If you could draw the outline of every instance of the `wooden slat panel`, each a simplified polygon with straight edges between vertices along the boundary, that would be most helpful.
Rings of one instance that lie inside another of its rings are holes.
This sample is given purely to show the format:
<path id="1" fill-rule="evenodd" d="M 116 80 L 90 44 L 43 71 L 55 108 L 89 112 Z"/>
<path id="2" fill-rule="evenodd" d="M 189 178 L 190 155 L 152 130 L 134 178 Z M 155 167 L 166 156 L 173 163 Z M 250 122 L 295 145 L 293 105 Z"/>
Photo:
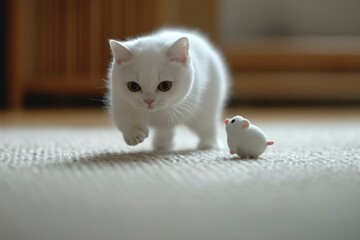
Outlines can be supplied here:
<path id="1" fill-rule="evenodd" d="M 56 11 L 56 22 L 54 28 L 57 29 L 55 39 L 55 45 L 53 46 L 56 50 L 56 55 L 57 61 L 56 65 L 57 69 L 56 74 L 60 75 L 65 73 L 66 67 L 66 41 L 65 43 L 66 35 L 66 1 L 54 1 L 57 2 Z"/>
<path id="2" fill-rule="evenodd" d="M 33 72 L 33 66 L 31 63 L 32 58 L 30 50 L 34 47 L 31 43 L 29 36 L 33 34 L 31 27 L 34 27 L 34 1 L 32 0 L 27 1 L 17 0 L 8 1 L 9 15 L 9 20 L 8 48 L 8 61 L 9 65 L 8 74 L 8 94 L 9 98 L 8 100 L 10 107 L 17 109 L 21 108 L 26 90 L 25 85 L 29 72 Z"/>
<path id="3" fill-rule="evenodd" d="M 98 74 L 101 72 L 101 44 L 99 44 L 101 41 L 101 34 L 100 36 L 102 26 L 98 16 L 100 15 L 101 11 L 101 2 L 97 0 L 91 0 L 90 5 L 90 20 L 89 18 L 90 26 L 90 36 L 88 40 L 90 43 L 90 49 L 88 49 L 88 50 L 90 54 L 90 71 L 89 71 L 91 75 Z"/>
<path id="4" fill-rule="evenodd" d="M 64 81 L 64 77 L 62 75 L 58 75 L 44 75 L 31 83 L 32 84 L 27 85 L 27 92 L 31 94 L 38 94 L 55 95 L 53 96 L 60 95 L 64 96 L 67 95 L 75 95 L 79 96 L 90 95 L 95 95 L 97 96 L 105 94 L 105 87 L 97 82 L 97 79 L 102 79 L 103 75 L 98 74 L 90 76 L 87 74 L 74 74 L 68 77 L 68 81 Z M 58 82 L 62 84 L 54 84 L 54 82 Z M 51 79 L 51 81 L 48 80 Z"/>
<path id="5" fill-rule="evenodd" d="M 112 30 L 111 28 L 112 33 L 110 37 L 109 35 L 108 38 L 111 38 L 120 40 L 121 37 L 124 36 L 122 25 L 122 19 L 120 15 L 120 13 L 122 10 L 124 6 L 124 1 L 120 0 L 112 0 L 111 3 L 111 17 L 109 20 L 112 26 Z"/>
<path id="6" fill-rule="evenodd" d="M 48 73 L 49 71 L 48 72 L 49 67 L 48 54 L 50 50 L 47 51 L 48 47 L 48 32 L 47 21 L 48 16 L 47 5 L 46 7 L 47 1 L 45 0 L 39 0 L 38 3 L 39 7 L 38 12 L 34 14 L 39 17 L 39 18 L 38 22 L 40 27 L 38 35 L 39 35 L 39 45 L 38 47 L 40 55 L 40 62 L 39 60 L 40 65 L 39 65 L 37 70 L 42 73 Z"/>
<path id="7" fill-rule="evenodd" d="M 132 0 L 134 1 L 128 1 L 126 7 L 125 19 L 127 20 L 125 25 L 126 29 L 125 35 L 126 34 L 128 36 L 133 36 L 137 33 L 136 24 L 136 19 L 138 14 L 136 10 L 136 0 Z"/>
<path id="8" fill-rule="evenodd" d="M 105 76 L 108 65 L 110 58 L 110 54 L 109 47 L 107 39 L 112 37 L 112 24 L 111 22 L 112 18 L 110 13 L 112 12 L 112 7 L 111 0 L 105 0 L 101 2 L 101 15 L 100 13 L 99 19 L 101 23 L 101 29 L 100 34 L 101 38 L 99 43 L 98 43 L 101 47 L 101 56 L 100 54 L 101 62 L 101 71 L 104 76 Z"/>
<path id="9" fill-rule="evenodd" d="M 11 20 L 9 22 L 13 23 L 10 40 L 15 45 L 11 49 L 11 55 L 10 60 L 12 68 L 8 75 L 15 79 L 9 84 L 12 97 L 10 101 L 12 105 L 20 105 L 24 94 L 23 90 L 29 92 L 51 91 L 55 94 L 57 88 L 62 95 L 65 91 L 76 93 L 70 89 L 72 84 L 79 91 L 81 85 L 86 89 L 93 86 L 104 86 L 104 80 L 110 59 L 110 52 L 108 44 L 108 38 L 125 39 L 130 35 L 135 36 L 153 29 L 154 19 L 156 12 L 157 0 L 41 0 L 14 0 L 9 3 Z"/>
<path id="10" fill-rule="evenodd" d="M 66 37 L 65 42 L 66 58 L 66 72 L 64 77 L 65 79 L 63 80 L 69 81 L 69 77 L 75 72 L 76 60 L 76 54 L 73 54 L 77 52 L 74 44 L 77 40 L 76 27 L 75 22 L 76 24 L 76 1 L 68 0 L 66 0 Z"/>

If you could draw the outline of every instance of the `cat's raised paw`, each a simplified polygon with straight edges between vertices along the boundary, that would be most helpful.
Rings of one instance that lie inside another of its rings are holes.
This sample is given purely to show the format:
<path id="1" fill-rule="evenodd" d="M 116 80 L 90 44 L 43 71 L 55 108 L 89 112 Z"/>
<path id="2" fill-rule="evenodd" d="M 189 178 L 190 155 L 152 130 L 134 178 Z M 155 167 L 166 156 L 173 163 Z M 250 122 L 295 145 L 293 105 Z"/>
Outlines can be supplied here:
<path id="1" fill-rule="evenodd" d="M 148 137 L 149 131 L 147 127 L 138 127 L 140 128 L 135 128 L 129 131 L 130 132 L 123 133 L 124 140 L 128 145 L 133 146 L 134 146 L 144 141 L 144 139 Z"/>

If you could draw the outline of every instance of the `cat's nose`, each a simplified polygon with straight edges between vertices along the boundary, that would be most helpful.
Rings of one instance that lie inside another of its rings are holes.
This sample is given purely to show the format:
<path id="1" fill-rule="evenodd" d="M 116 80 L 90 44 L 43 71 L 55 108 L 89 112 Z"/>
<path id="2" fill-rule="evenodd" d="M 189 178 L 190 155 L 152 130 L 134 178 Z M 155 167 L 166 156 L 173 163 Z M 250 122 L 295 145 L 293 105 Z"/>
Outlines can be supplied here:
<path id="1" fill-rule="evenodd" d="M 144 99 L 145 104 L 146 102 L 149 106 L 156 100 L 152 99 Z"/>

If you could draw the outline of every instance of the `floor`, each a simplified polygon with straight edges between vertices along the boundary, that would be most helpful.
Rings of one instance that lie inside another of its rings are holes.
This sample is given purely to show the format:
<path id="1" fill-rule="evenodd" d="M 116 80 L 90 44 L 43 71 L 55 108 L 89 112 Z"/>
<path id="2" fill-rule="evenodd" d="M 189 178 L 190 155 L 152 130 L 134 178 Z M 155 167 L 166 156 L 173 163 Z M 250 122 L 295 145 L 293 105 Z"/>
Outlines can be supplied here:
<path id="1" fill-rule="evenodd" d="M 338 107 L 315 107 L 273 108 L 261 108 L 257 107 L 253 108 L 245 107 L 233 107 L 227 109 L 225 112 L 224 117 L 230 117 L 236 115 L 241 115 L 255 122 L 276 122 L 280 123 L 285 122 L 298 122 L 298 121 L 311 123 L 312 121 L 343 122 L 355 122 L 360 121 L 360 107 L 346 107 L 342 108 Z M 106 112 L 106 109 L 98 108 L 86 108 L 72 109 L 69 108 L 65 109 L 37 109 L 18 111 L 0 111 L 0 125 L 3 126 L 26 125 L 75 125 L 73 126 L 111 125 L 111 122 Z"/>
<path id="2" fill-rule="evenodd" d="M 113 128 L 111 120 L 104 108 L 86 108 L 7 110 L 0 110 L 0 240 L 53 240 L 132 239 L 181 240 L 186 239 L 209 240 L 216 239 L 319 240 L 360 239 L 360 105 L 351 107 L 234 107 L 225 110 L 224 118 L 241 114 L 263 129 L 267 135 L 276 141 L 259 159 L 242 159 L 229 153 L 224 133 L 222 137 L 225 148 L 213 150 L 195 150 L 197 138 L 181 128 L 178 132 L 175 152 L 152 152 L 150 137 L 139 146 L 130 147 L 125 144 L 119 131 Z M 299 100 L 306 96 L 317 100 L 330 95 L 342 99 L 358 99 L 359 73 L 343 72 L 319 73 L 275 72 L 247 73 L 235 76 L 249 81 L 242 82 L 247 86 L 234 85 L 238 91 L 251 97 L 277 99 L 277 94 L 290 98 L 295 94 Z M 252 80 L 258 80 L 262 83 L 276 82 L 278 92 L 263 88 L 263 93 Z M 349 68 L 346 55 L 342 70 Z M 297 90 L 296 86 L 303 86 L 304 91 Z M 51 90 L 57 91 L 50 83 Z M 329 85 L 324 89 L 324 82 Z M 341 85 L 337 80 L 341 77 Z"/>
<path id="3" fill-rule="evenodd" d="M 153 239 L 160 240 L 207 239 L 246 239 L 291 240 L 317 239 L 321 240 L 360 239 L 360 187 L 360 112 L 358 108 L 233 108 L 226 111 L 226 116 L 240 114 L 247 117 L 263 129 L 267 135 L 277 142 L 258 159 L 242 159 L 230 154 L 227 148 L 216 150 L 195 150 L 197 140 L 188 130 L 179 128 L 175 140 L 175 152 L 155 152 L 151 150 L 151 137 L 137 147 L 129 147 L 123 141 L 119 132 L 112 128 L 104 109 L 52 109 L 0 112 L 0 239 L 60 240 L 69 239 L 85 240 L 98 239 Z"/>

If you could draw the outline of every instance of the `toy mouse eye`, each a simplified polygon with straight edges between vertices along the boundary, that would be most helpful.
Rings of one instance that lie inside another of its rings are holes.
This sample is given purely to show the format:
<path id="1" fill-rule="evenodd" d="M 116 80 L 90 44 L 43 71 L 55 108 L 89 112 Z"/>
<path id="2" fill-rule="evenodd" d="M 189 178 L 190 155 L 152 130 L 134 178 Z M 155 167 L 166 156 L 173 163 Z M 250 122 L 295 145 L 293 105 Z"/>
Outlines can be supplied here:
<path id="1" fill-rule="evenodd" d="M 234 123 L 235 121 L 235 119 L 234 119 L 230 121 L 232 122 L 230 123 Z"/>
<path id="2" fill-rule="evenodd" d="M 165 92 L 170 90 L 172 86 L 172 82 L 170 81 L 161 81 L 163 82 L 159 83 L 158 88 L 158 90 Z"/>
<path id="3" fill-rule="evenodd" d="M 141 90 L 141 88 L 139 84 L 133 81 L 129 82 L 127 84 L 128 89 L 132 92 L 137 92 Z"/>

